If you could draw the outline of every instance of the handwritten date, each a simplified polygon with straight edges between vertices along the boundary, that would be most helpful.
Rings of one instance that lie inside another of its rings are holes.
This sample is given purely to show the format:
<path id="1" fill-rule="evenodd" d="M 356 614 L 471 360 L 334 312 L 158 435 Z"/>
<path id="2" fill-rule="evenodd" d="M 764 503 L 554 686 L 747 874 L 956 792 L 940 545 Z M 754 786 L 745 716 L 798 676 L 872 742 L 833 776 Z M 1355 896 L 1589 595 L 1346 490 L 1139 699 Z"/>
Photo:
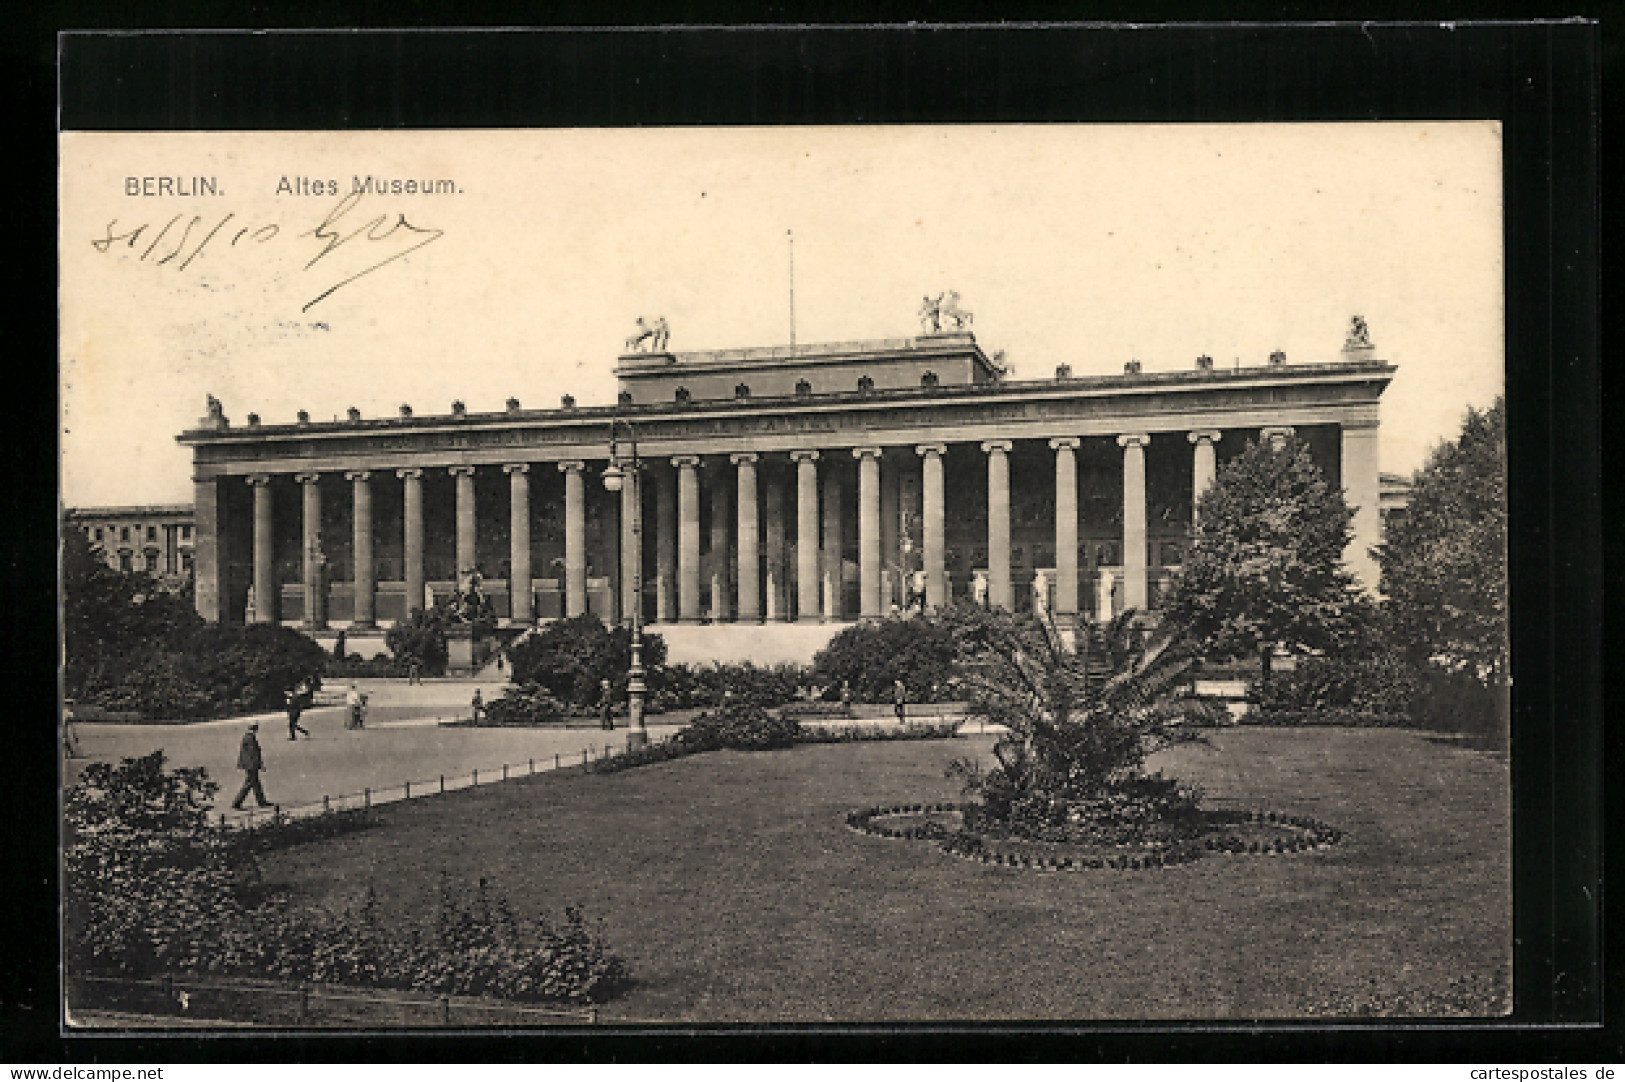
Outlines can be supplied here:
<path id="1" fill-rule="evenodd" d="M 403 214 L 380 214 L 365 220 L 363 214 L 352 214 L 364 193 L 348 194 L 329 210 L 316 226 L 293 236 L 301 244 L 300 254 L 311 253 L 301 269 L 310 271 L 320 266 L 322 275 L 336 275 L 338 280 L 328 280 L 300 309 L 306 313 L 339 290 L 439 239 L 445 231 L 413 225 Z M 283 233 L 276 222 L 252 226 L 239 223 L 231 211 L 210 223 L 202 216 L 175 215 L 153 233 L 154 223 L 143 223 L 120 233 L 118 218 L 108 222 L 103 235 L 90 240 L 96 251 L 105 254 L 121 243 L 131 250 L 146 242 L 139 260 L 157 266 L 173 265 L 182 273 L 207 250 L 247 248 L 275 242 Z"/>

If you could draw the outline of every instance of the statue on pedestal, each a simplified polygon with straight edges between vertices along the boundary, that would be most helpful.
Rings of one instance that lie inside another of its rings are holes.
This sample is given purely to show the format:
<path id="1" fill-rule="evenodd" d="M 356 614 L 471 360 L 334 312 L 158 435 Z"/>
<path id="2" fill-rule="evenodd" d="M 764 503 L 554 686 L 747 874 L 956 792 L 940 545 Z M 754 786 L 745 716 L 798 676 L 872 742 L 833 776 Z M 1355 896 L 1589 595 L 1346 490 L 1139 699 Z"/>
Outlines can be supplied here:
<path id="1" fill-rule="evenodd" d="M 933 298 L 927 294 L 923 299 L 919 315 L 923 333 L 928 335 L 941 333 L 941 296 Z"/>
<path id="2" fill-rule="evenodd" d="M 251 583 L 248 588 L 245 606 L 245 622 L 250 623 L 256 622 L 257 614 L 257 599 L 255 586 Z"/>
<path id="3" fill-rule="evenodd" d="M 941 334 L 951 321 L 953 331 L 962 331 L 973 322 L 973 315 L 959 306 L 960 296 L 956 290 L 949 289 L 935 297 L 925 296 L 919 313 L 923 333 L 929 335 Z"/>
<path id="4" fill-rule="evenodd" d="M 973 574 L 972 591 L 974 603 L 981 608 L 987 608 L 989 585 L 986 573 L 978 569 Z"/>
<path id="5" fill-rule="evenodd" d="M 1344 346 L 1344 350 L 1353 349 L 1371 348 L 1372 344 L 1370 340 L 1368 326 L 1362 315 L 1357 314 L 1352 317 L 1350 329 Z"/>
<path id="6" fill-rule="evenodd" d="M 669 326 L 664 316 L 649 320 L 639 317 L 635 321 L 638 332 L 626 339 L 626 349 L 627 353 L 652 352 L 665 352 L 669 341 Z"/>
<path id="7" fill-rule="evenodd" d="M 1036 571 L 1032 586 L 1032 603 L 1035 616 L 1042 619 L 1049 614 L 1049 578 L 1043 569 Z"/>

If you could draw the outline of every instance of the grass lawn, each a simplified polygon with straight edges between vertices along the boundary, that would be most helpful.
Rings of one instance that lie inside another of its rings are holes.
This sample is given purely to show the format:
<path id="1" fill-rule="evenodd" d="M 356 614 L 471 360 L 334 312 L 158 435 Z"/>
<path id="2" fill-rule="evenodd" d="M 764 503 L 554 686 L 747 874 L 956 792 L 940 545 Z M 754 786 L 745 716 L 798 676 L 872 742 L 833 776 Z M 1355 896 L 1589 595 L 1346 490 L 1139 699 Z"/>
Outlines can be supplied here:
<path id="1" fill-rule="evenodd" d="M 1348 832 L 1339 846 L 1301 855 L 1211 857 L 1164 870 L 1046 873 L 985 866 L 951 858 L 930 844 L 865 837 L 844 827 L 845 811 L 884 802 L 957 799 L 943 768 L 955 756 L 987 753 L 992 739 L 809 746 L 773 753 L 712 753 L 605 776 L 551 774 L 381 809 L 373 829 L 264 857 L 266 875 L 315 901 L 344 899 L 371 881 L 389 911 L 414 918 L 433 913 L 442 871 L 471 883 L 488 876 L 520 913 L 557 917 L 566 905 L 580 905 L 628 962 L 638 986 L 600 1012 L 603 1021 L 778 1022 L 1021 1019 L 1291 1018 L 1367 1015 L 1494 1015 L 1510 1009 L 1510 814 L 1507 766 L 1495 758 L 1403 730 L 1219 730 L 1210 748 L 1183 748 L 1152 764 L 1203 787 L 1210 804 L 1309 814 Z"/>

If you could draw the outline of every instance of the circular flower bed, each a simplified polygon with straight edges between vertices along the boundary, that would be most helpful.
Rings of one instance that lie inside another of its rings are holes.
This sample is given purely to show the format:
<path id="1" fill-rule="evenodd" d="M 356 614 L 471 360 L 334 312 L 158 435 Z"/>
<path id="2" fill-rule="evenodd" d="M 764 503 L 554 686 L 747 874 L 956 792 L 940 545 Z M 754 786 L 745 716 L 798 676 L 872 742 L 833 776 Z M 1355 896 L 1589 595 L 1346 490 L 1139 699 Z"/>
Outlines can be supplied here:
<path id="1" fill-rule="evenodd" d="M 931 841 L 952 855 L 988 864 L 1056 871 L 1077 871 L 1100 868 L 1141 869 L 1184 863 L 1212 854 L 1284 854 L 1324 848 L 1342 839 L 1341 830 L 1305 816 L 1255 811 L 1200 811 L 1198 825 L 1178 839 L 1112 845 L 1082 841 L 1047 841 L 966 828 L 966 805 L 945 802 L 930 804 L 899 804 L 849 812 L 846 821 L 850 829 L 879 837 Z"/>

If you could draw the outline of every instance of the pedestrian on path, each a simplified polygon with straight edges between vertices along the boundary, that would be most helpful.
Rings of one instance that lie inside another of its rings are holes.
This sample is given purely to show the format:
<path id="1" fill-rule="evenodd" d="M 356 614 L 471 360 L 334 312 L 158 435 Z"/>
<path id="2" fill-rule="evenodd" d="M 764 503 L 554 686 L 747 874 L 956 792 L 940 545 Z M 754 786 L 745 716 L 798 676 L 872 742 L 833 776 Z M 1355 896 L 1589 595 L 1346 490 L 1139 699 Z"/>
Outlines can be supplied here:
<path id="1" fill-rule="evenodd" d="M 476 688 L 471 702 L 472 714 L 472 721 L 476 723 L 481 722 L 484 711 L 484 705 L 482 695 L 480 689 Z"/>
<path id="2" fill-rule="evenodd" d="M 352 682 L 346 697 L 348 712 L 347 729 L 360 729 L 364 727 L 364 720 L 367 697 L 364 693 L 360 692 L 356 684 Z"/>
<path id="3" fill-rule="evenodd" d="M 242 810 L 243 801 L 252 792 L 256 799 L 258 806 L 263 807 L 271 805 L 265 796 L 259 775 L 264 769 L 262 753 L 257 738 L 258 723 L 251 723 L 242 738 L 237 765 L 245 774 L 244 782 L 232 804 L 233 810 Z"/>
<path id="4" fill-rule="evenodd" d="M 606 730 L 613 730 L 614 726 L 613 717 L 613 699 L 611 682 L 606 678 L 601 681 L 600 689 L 601 705 L 601 727 Z"/>
<path id="5" fill-rule="evenodd" d="M 313 703 L 313 693 L 303 684 L 297 684 L 285 692 L 285 701 L 288 718 L 289 740 L 297 740 L 298 734 L 303 733 L 307 738 L 311 736 L 310 732 L 302 727 L 299 722 L 302 712 Z"/>
<path id="6" fill-rule="evenodd" d="M 893 697 L 896 716 L 900 724 L 905 722 L 907 695 L 906 688 L 902 680 L 896 679 L 893 686 Z"/>

